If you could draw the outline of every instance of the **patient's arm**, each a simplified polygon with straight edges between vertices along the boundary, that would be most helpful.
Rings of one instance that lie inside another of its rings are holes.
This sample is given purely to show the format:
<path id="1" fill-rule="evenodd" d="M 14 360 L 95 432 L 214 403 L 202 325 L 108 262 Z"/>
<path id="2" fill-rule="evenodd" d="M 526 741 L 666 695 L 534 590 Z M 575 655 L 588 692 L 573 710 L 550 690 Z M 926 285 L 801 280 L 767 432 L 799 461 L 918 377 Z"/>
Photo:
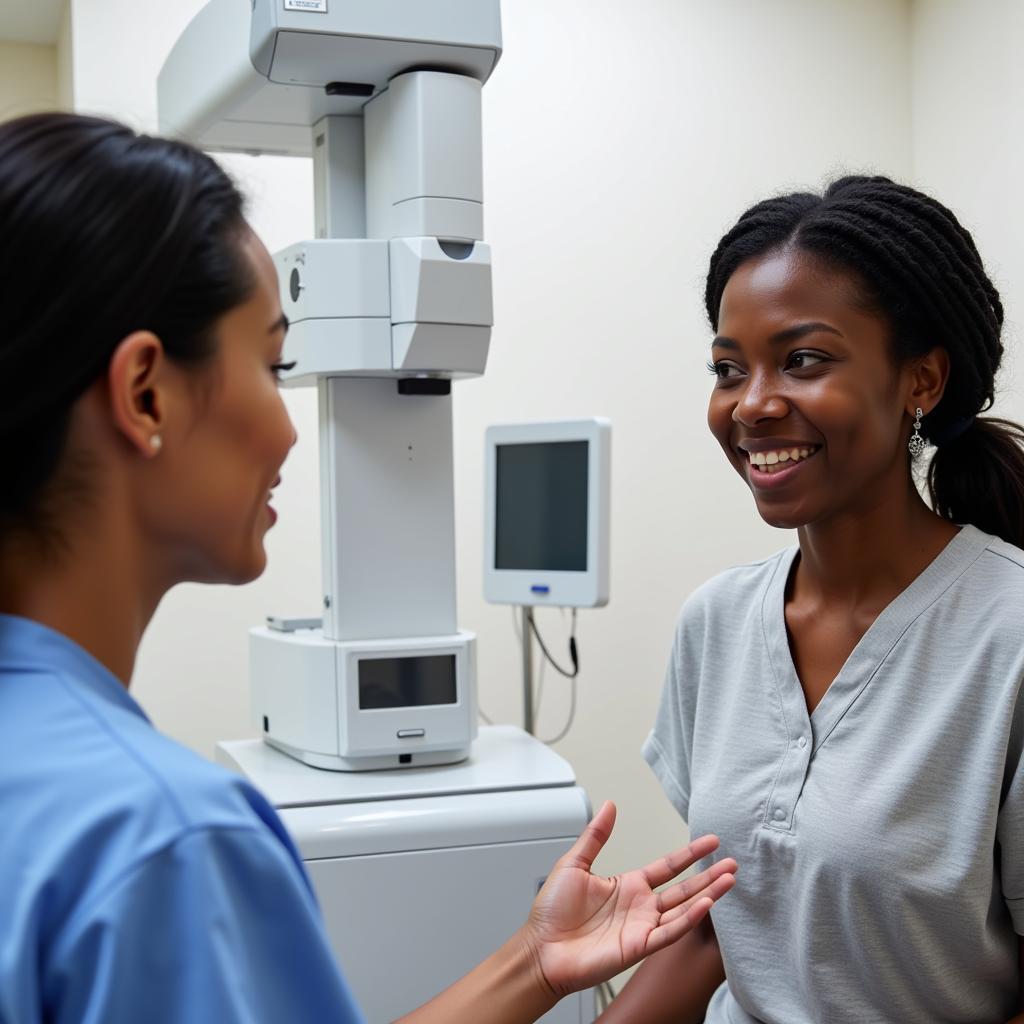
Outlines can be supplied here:
<path id="1" fill-rule="evenodd" d="M 704 1020 L 710 997 L 726 977 L 711 918 L 707 916 L 700 924 L 671 946 L 653 955 L 642 964 L 606 1012 L 601 1015 L 598 1024 L 699 1024 Z"/>

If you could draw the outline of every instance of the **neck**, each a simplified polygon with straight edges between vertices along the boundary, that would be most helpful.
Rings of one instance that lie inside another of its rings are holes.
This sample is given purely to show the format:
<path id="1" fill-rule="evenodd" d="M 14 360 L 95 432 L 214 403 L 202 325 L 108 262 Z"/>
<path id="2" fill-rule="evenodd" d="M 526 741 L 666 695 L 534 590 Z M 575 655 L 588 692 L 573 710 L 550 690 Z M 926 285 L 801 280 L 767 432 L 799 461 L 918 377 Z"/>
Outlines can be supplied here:
<path id="1" fill-rule="evenodd" d="M 22 616 L 54 629 L 86 650 L 118 678 L 127 689 L 130 684 L 139 642 L 168 585 L 154 578 L 151 556 L 130 523 L 109 517 L 81 521 L 61 534 L 61 542 L 54 550 L 44 551 L 37 542 L 14 537 L 0 548 L 0 612 Z"/>
<path id="2" fill-rule="evenodd" d="M 855 607 L 882 607 L 903 590 L 928 566 L 958 531 L 956 526 L 931 511 L 908 479 L 906 488 L 891 489 L 880 497 L 865 500 L 854 509 L 799 529 L 800 560 L 793 585 L 806 597 L 825 603 Z"/>

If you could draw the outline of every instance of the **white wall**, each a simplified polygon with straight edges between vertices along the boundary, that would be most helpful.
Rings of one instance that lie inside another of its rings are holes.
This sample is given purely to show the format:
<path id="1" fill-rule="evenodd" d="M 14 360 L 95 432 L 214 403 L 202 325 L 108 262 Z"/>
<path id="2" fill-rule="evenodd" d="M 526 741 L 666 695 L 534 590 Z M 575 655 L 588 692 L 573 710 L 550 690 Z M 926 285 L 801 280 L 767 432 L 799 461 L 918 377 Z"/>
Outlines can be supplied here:
<path id="1" fill-rule="evenodd" d="M 915 183 L 950 206 L 973 235 L 991 277 L 1000 290 L 1006 314 L 1004 366 L 993 414 L 1024 421 L 1024 363 L 1020 351 L 1024 302 L 1024 246 L 1021 239 L 1024 222 L 1024 136 L 1019 123 L 1024 94 L 1024 62 L 1020 57 L 1024 38 L 1024 5 L 1016 0 L 919 0 L 913 11 L 913 154 Z"/>
<path id="2" fill-rule="evenodd" d="M 51 109 L 57 104 L 57 67 L 56 52 L 53 46 L 21 42 L 13 42 L 0 39 L 0 121 L 41 110 Z"/>
<path id="3" fill-rule="evenodd" d="M 480 597 L 482 435 L 496 421 L 597 414 L 612 416 L 615 431 L 612 605 L 580 616 L 581 704 L 576 727 L 561 747 L 595 800 L 613 796 L 621 807 L 620 828 L 602 865 L 609 871 L 648 859 L 684 832 L 639 758 L 638 748 L 653 718 L 677 609 L 687 593 L 716 571 L 790 542 L 759 522 L 747 491 L 714 446 L 704 424 L 708 330 L 701 308 L 702 278 L 712 247 L 745 206 L 770 192 L 819 183 L 841 169 L 870 169 L 906 178 L 910 173 L 910 8 L 900 0 L 641 0 L 505 0 L 505 56 L 485 92 L 486 237 L 494 247 L 496 326 L 488 375 L 456 387 L 456 457 L 461 625 L 479 633 L 480 698 L 485 711 L 500 721 L 519 720 L 519 667 L 509 609 L 484 605 Z M 269 538 L 271 565 L 263 580 L 243 589 L 182 587 L 166 599 L 144 643 L 134 690 L 159 726 L 208 756 L 216 739 L 247 735 L 246 627 L 269 613 L 315 613 L 319 592 L 314 402 L 308 391 L 288 397 L 303 439 L 286 468 L 279 503 L 282 519 Z M 141 127 L 154 126 L 154 77 L 164 54 L 201 0 L 73 0 L 76 105 L 108 112 Z M 302 161 L 238 158 L 229 161 L 253 196 L 252 221 L 272 248 L 310 234 L 310 168 Z M 548 735 L 559 727 L 568 692 L 549 672 L 540 730 Z M 562 651 L 560 616 L 548 612 L 540 625 Z"/>

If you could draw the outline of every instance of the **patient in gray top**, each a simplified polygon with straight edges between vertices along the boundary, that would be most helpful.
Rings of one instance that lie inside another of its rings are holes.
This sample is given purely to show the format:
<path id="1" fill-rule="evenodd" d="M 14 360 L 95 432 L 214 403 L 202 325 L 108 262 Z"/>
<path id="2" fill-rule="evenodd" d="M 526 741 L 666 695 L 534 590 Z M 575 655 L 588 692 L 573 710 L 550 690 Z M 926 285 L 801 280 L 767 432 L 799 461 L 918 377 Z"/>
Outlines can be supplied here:
<path id="1" fill-rule="evenodd" d="M 988 416 L 1002 350 L 1003 307 L 968 233 L 948 209 L 930 197 L 884 178 L 846 177 L 819 195 L 796 193 L 759 202 L 723 237 L 710 262 L 705 302 L 713 330 L 708 426 L 768 524 L 797 531 L 798 547 L 721 574 L 690 597 L 682 611 L 656 724 L 644 746 L 645 757 L 694 835 L 712 831 L 739 865 L 735 890 L 711 912 L 712 926 L 659 953 L 642 966 L 602 1018 L 602 1024 L 968 1024 L 1024 1023 L 1021 981 L 1024 884 L 1024 427 Z"/>
<path id="2" fill-rule="evenodd" d="M 1017 932 L 1024 934 L 1024 702 L 1017 700 L 1024 672 L 1024 552 L 968 525 L 875 620 L 809 715 L 788 645 L 783 605 L 787 579 L 800 551 L 796 547 L 760 563 L 729 570 L 697 591 L 683 609 L 656 724 L 643 753 L 694 836 L 713 832 L 741 866 L 735 890 L 714 910 L 714 922 L 728 979 L 715 994 L 708 1010 L 708 1022 L 945 1021 L 1004 1021 L 1013 1016 L 1018 988 Z"/>

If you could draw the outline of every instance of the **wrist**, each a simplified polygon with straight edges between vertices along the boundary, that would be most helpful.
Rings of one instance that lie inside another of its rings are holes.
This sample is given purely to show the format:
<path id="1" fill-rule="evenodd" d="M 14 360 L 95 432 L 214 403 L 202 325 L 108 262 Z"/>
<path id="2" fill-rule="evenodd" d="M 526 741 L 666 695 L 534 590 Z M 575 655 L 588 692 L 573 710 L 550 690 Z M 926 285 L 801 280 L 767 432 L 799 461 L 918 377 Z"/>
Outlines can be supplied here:
<path id="1" fill-rule="evenodd" d="M 506 945 L 508 951 L 514 962 L 514 969 L 526 983 L 531 999 L 544 1006 L 543 1012 L 548 1012 L 567 992 L 558 992 L 552 986 L 543 971 L 541 953 L 541 943 L 532 928 L 527 923 L 515 933 Z"/>

